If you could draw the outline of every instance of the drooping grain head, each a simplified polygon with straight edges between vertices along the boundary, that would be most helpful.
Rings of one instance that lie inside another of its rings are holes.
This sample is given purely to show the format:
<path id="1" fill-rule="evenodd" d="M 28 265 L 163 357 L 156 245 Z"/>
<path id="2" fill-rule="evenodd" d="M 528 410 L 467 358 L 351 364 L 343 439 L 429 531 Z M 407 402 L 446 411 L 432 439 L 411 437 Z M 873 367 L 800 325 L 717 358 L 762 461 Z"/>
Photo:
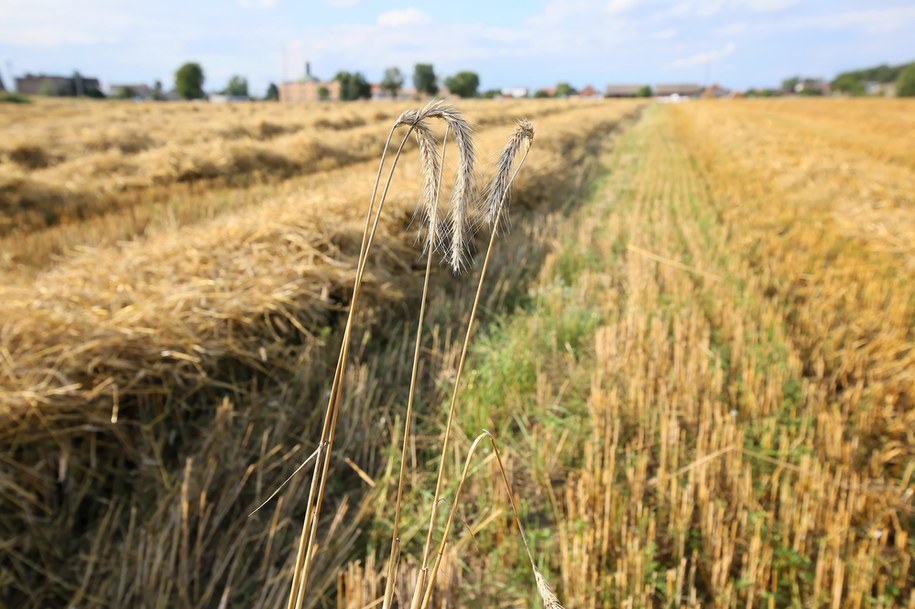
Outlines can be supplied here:
<path id="1" fill-rule="evenodd" d="M 438 202 L 441 178 L 441 172 L 436 140 L 431 131 L 422 120 L 414 123 L 414 134 L 419 147 L 423 180 L 423 188 L 420 201 L 415 216 L 419 216 L 419 238 L 423 244 L 424 253 L 431 247 L 433 252 L 443 247 L 444 237 L 442 233 L 440 219 L 438 211 Z"/>
<path id="2" fill-rule="evenodd" d="M 459 158 L 457 173 L 450 199 L 449 224 L 451 231 L 451 239 L 446 256 L 448 262 L 454 272 L 458 273 L 466 266 L 468 253 L 472 240 L 472 232 L 470 222 L 470 209 L 475 196 L 474 179 L 475 153 L 472 128 L 460 112 L 450 105 L 444 105 L 443 100 L 430 103 L 419 111 L 412 110 L 404 112 L 398 120 L 397 124 L 416 124 L 426 119 L 441 119 L 448 125 L 456 143 Z"/>
<path id="3" fill-rule="evenodd" d="M 550 587 L 545 578 L 539 570 L 535 568 L 534 572 L 538 591 L 543 601 L 545 609 L 564 609 L 555 594 Z"/>
<path id="4" fill-rule="evenodd" d="M 495 174 L 486 191 L 485 211 L 486 221 L 495 231 L 499 225 L 508 225 L 508 206 L 507 201 L 514 176 L 512 170 L 516 158 L 519 152 L 525 144 L 530 145 L 534 138 L 534 128 L 532 123 L 526 119 L 518 120 L 517 128 L 499 155 Z"/>

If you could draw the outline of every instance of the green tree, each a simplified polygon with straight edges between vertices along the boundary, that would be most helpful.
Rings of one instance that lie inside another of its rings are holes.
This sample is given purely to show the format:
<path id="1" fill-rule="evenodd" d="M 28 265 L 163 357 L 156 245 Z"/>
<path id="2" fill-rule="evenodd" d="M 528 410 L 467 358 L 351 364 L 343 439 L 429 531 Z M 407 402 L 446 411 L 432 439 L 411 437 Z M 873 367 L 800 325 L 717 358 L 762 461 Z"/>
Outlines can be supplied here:
<path id="1" fill-rule="evenodd" d="M 910 64 L 901 71 L 896 81 L 896 94 L 900 97 L 915 97 L 915 63 Z"/>
<path id="2" fill-rule="evenodd" d="M 445 79 L 445 85 L 451 93 L 456 94 L 462 98 L 469 98 L 477 96 L 479 84 L 479 77 L 475 72 L 467 71 L 461 71 L 451 77 Z"/>
<path id="3" fill-rule="evenodd" d="M 789 93 L 794 92 L 796 86 L 801 83 L 802 79 L 798 76 L 783 79 L 782 84 L 782 90 Z"/>
<path id="4" fill-rule="evenodd" d="M 130 87 L 126 86 L 122 86 L 116 91 L 115 96 L 118 99 L 124 100 L 127 99 L 132 99 L 135 95 L 134 91 Z"/>
<path id="5" fill-rule="evenodd" d="M 383 79 L 380 84 L 381 89 L 390 92 L 392 97 L 396 98 L 399 91 L 402 87 L 404 79 L 398 67 L 390 67 L 385 70 Z"/>
<path id="6" fill-rule="evenodd" d="M 265 97 L 265 101 L 279 101 L 279 90 L 276 84 L 270 83 L 267 89 Z"/>
<path id="7" fill-rule="evenodd" d="M 224 92 L 225 95 L 236 97 L 248 97 L 249 95 L 247 78 L 237 75 L 233 75 L 229 80 Z"/>
<path id="8" fill-rule="evenodd" d="M 849 74 L 844 74 L 837 77 L 832 83 L 832 88 L 837 91 L 852 95 L 863 95 L 867 92 L 864 83 L 853 75 Z"/>
<path id="9" fill-rule="evenodd" d="M 362 74 L 358 72 L 351 73 L 344 71 L 339 71 L 334 80 L 339 81 L 340 85 L 340 99 L 346 101 L 356 100 L 362 98 L 371 98 L 371 87 Z"/>
<path id="10" fill-rule="evenodd" d="M 416 64 L 414 69 L 413 78 L 413 83 L 418 94 L 424 93 L 428 95 L 435 95 L 438 91 L 438 82 L 432 64 Z"/>
<path id="11" fill-rule="evenodd" d="M 645 98 L 650 97 L 654 94 L 652 88 L 648 85 L 643 85 L 638 92 L 638 97 L 642 97 Z"/>
<path id="12" fill-rule="evenodd" d="M 329 89 L 325 85 L 320 85 L 317 90 L 317 94 L 320 101 L 325 101 L 329 99 L 330 93 Z"/>
<path id="13" fill-rule="evenodd" d="M 568 97 L 576 93 L 576 91 L 569 83 L 565 82 L 561 82 L 557 84 L 555 92 L 555 97 L 559 98 L 563 98 Z"/>
<path id="14" fill-rule="evenodd" d="M 179 95 L 185 99 L 200 99 L 204 97 L 203 85 L 205 78 L 203 70 L 199 63 L 189 62 L 181 66 L 175 73 L 175 89 Z"/>
<path id="15" fill-rule="evenodd" d="M 156 80 L 153 87 L 152 95 L 152 99 L 158 101 L 164 99 L 162 83 L 158 80 Z"/>
<path id="16" fill-rule="evenodd" d="M 501 90 L 497 89 L 491 89 L 484 91 L 480 96 L 485 99 L 491 99 L 500 98 L 502 95 Z"/>
<path id="17" fill-rule="evenodd" d="M 540 89 L 536 90 L 533 96 L 535 98 L 548 98 L 550 97 L 550 93 L 545 89 Z"/>

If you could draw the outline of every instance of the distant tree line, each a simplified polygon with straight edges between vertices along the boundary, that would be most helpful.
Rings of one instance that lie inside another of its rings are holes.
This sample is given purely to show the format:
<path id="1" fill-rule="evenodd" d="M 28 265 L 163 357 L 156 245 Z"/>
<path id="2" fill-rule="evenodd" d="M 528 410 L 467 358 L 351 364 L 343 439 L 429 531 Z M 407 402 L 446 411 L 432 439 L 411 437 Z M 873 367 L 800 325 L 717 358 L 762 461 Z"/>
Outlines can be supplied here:
<path id="1" fill-rule="evenodd" d="M 868 93 L 867 86 L 871 83 L 881 84 L 896 83 L 896 95 L 901 96 L 915 96 L 915 62 L 893 66 L 886 64 L 864 69 L 843 72 L 837 75 L 831 84 L 833 90 L 852 95 L 864 95 Z"/>

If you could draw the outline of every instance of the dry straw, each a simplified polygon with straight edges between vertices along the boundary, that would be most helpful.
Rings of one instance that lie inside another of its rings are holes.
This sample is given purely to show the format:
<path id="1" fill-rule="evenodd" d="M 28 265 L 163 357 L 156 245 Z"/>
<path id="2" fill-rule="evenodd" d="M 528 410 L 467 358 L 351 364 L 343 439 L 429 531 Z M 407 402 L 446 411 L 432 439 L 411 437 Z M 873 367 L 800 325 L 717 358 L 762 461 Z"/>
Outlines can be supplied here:
<path id="1" fill-rule="evenodd" d="M 432 102 L 420 111 L 406 111 L 394 122 L 385 144 L 367 212 L 350 309 L 344 331 L 340 354 L 326 410 L 319 443 L 324 449 L 316 461 L 293 576 L 288 609 L 298 609 L 303 605 L 308 574 L 316 551 L 315 537 L 329 473 L 329 466 L 339 412 L 353 321 L 357 306 L 366 263 L 400 155 L 411 134 L 415 134 L 419 142 L 424 176 L 424 213 L 430 217 L 429 224 L 434 229 L 436 225 L 437 209 L 428 205 L 439 189 L 440 167 L 437 172 L 434 141 L 425 123 L 426 119 L 441 119 L 454 131 L 460 159 L 460 164 L 455 189 L 462 193 L 458 204 L 465 206 L 473 193 L 467 178 L 472 177 L 474 156 L 469 125 L 457 110 L 440 102 Z M 399 126 L 408 126 L 408 130 L 399 146 L 389 169 L 386 181 L 376 208 L 375 204 L 381 177 L 391 140 Z M 466 248 L 464 233 L 458 233 L 452 244 L 452 252 Z M 435 250 L 436 239 L 431 232 L 427 244 L 427 255 Z"/>
<path id="2" fill-rule="evenodd" d="M 428 609 L 448 540 L 465 483 L 468 478 L 470 465 L 474 454 L 482 442 L 486 439 L 490 441 L 508 498 L 519 534 L 530 562 L 532 571 L 534 575 L 537 589 L 543 601 L 545 609 L 564 609 L 535 563 L 519 513 L 512 489 L 495 439 L 489 431 L 485 430 L 477 436 L 469 448 L 457 489 L 451 505 L 442 538 L 439 544 L 435 560 L 428 581 L 423 590 L 417 589 L 414 595 L 413 602 L 415 606 L 418 598 L 423 597 L 419 609 Z"/>
<path id="3" fill-rule="evenodd" d="M 418 609 L 420 592 L 425 586 L 437 510 L 441 497 L 445 464 L 450 436 L 453 425 L 462 374 L 485 279 L 497 233 L 496 226 L 493 225 L 473 303 L 468 321 L 461 353 L 458 364 L 443 441 L 428 529 L 416 589 L 410 609 Z M 526 159 L 534 134 L 533 127 L 529 121 L 522 120 L 499 157 L 496 173 L 488 189 L 488 201 L 497 200 L 498 202 L 493 208 L 496 215 L 500 214 L 507 198 L 512 184 Z M 511 172 L 514 159 L 523 144 L 524 153 L 514 172 Z"/>

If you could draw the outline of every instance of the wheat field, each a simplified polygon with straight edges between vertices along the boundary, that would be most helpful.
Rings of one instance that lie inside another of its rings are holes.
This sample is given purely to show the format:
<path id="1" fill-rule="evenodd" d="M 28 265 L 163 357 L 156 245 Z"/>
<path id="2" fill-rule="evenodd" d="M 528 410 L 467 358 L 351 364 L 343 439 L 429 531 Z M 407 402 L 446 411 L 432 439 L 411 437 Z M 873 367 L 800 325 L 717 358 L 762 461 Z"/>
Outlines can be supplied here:
<path id="1" fill-rule="evenodd" d="M 478 225 L 475 261 L 463 276 L 435 264 L 427 297 L 421 297 L 425 263 L 413 214 L 424 188 L 421 150 L 406 144 L 365 270 L 327 488 L 303 607 L 382 607 L 395 507 L 399 510 L 399 566 L 391 582 L 394 606 L 408 607 L 417 587 L 430 510 L 443 506 L 428 535 L 441 540 L 449 512 L 454 517 L 427 600 L 430 607 L 551 605 L 547 579 L 564 607 L 915 607 L 915 408 L 915 104 L 901 100 L 701 100 L 677 105 L 597 100 L 460 101 L 457 106 L 475 129 L 478 185 L 485 184 L 517 119 L 529 118 L 536 134 L 510 195 L 511 220 L 494 243 L 450 437 L 445 422 L 490 229 Z M 0 595 L 0 607 L 286 607 L 311 478 L 307 467 L 249 517 L 315 449 L 359 265 L 362 222 L 388 129 L 411 103 L 205 105 L 46 101 L 0 109 Z M 402 442 L 419 303 L 428 300 L 419 345 L 414 432 Z M 458 156 L 446 149 L 443 184 L 458 175 Z M 403 498 L 396 501 L 401 454 L 406 455 Z M 443 470 L 442 502 L 433 500 L 440 457 Z M 465 462 L 485 429 L 501 454 L 485 443 Z"/>

